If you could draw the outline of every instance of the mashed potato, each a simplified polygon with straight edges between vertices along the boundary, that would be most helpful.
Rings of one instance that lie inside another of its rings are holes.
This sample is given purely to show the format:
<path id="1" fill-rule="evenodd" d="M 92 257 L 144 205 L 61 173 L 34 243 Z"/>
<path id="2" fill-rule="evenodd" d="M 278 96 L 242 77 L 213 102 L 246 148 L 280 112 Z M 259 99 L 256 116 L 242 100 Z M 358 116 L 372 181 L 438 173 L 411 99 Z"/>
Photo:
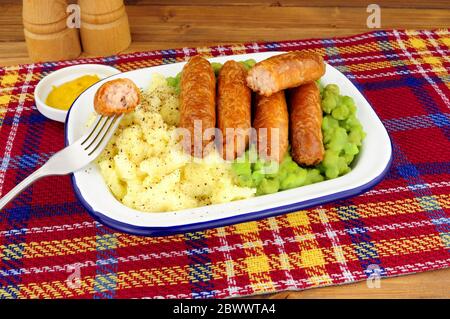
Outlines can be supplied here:
<path id="1" fill-rule="evenodd" d="M 143 92 L 141 105 L 133 112 L 125 116 L 111 141 L 97 160 L 102 175 L 114 196 L 126 206 L 139 210 L 149 212 L 160 212 L 184 209 L 248 198 L 255 195 L 256 189 L 236 186 L 234 182 L 230 164 L 222 160 L 217 152 L 213 152 L 207 157 L 201 160 L 193 161 L 192 157 L 186 154 L 175 137 L 175 130 L 179 119 L 178 98 L 173 88 L 167 85 L 165 78 L 161 76 L 154 76 L 147 92 Z"/>

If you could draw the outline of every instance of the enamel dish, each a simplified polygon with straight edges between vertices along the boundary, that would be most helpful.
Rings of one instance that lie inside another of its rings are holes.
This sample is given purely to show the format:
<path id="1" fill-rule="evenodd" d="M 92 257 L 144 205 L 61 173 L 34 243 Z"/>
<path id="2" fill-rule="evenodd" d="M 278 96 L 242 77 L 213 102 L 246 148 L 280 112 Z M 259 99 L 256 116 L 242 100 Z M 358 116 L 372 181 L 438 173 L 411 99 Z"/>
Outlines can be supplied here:
<path id="1" fill-rule="evenodd" d="M 391 142 L 386 129 L 366 99 L 344 75 L 328 64 L 325 75 L 320 79 L 323 84 L 335 83 L 339 85 L 342 95 L 347 95 L 353 98 L 358 108 L 357 115 L 367 135 L 351 172 L 338 178 L 276 193 L 233 202 L 171 212 L 156 213 L 139 211 L 126 207 L 111 194 L 100 173 L 95 162 L 83 169 L 72 174 L 72 182 L 76 195 L 82 204 L 95 219 L 104 224 L 120 231 L 136 235 L 157 236 L 223 226 L 282 214 L 361 194 L 374 186 L 383 179 L 389 168 L 392 156 Z M 66 144 L 71 144 L 81 136 L 93 111 L 93 100 L 95 93 L 102 83 L 111 79 L 123 77 L 131 79 L 139 87 L 145 89 L 149 86 L 152 74 L 161 74 L 165 76 L 174 76 L 181 71 L 185 63 L 174 64 L 145 68 L 114 75 L 95 84 L 82 93 L 72 106 L 66 120 Z M 249 54 L 211 58 L 210 61 L 223 63 L 231 59 L 238 61 L 252 59 L 260 61 L 283 52 L 265 52 Z"/>

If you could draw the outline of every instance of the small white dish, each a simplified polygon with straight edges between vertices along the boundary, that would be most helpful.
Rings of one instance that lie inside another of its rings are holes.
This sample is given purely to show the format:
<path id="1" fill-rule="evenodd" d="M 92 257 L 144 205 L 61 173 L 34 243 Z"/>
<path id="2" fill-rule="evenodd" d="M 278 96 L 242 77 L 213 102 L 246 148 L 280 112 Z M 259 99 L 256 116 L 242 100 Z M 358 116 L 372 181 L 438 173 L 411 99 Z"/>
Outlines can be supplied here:
<path id="1" fill-rule="evenodd" d="M 384 126 L 368 102 L 353 84 L 340 72 L 332 66 L 326 65 L 326 74 L 320 79 L 324 85 L 334 83 L 339 85 L 341 94 L 351 96 L 358 107 L 357 115 L 367 135 L 363 142 L 363 146 L 352 171 L 338 178 L 276 193 L 233 202 L 163 213 L 143 212 L 126 207 L 112 196 L 95 162 L 84 169 L 76 172 L 72 176 L 72 182 L 76 196 L 87 210 L 96 220 L 118 230 L 136 235 L 157 236 L 223 226 L 273 216 L 298 210 L 363 193 L 381 181 L 389 169 L 392 158 L 391 141 Z M 152 74 L 161 74 L 165 76 L 174 76 L 181 71 L 185 62 L 140 69 L 122 73 L 101 81 L 88 88 L 72 105 L 66 120 L 66 145 L 71 144 L 82 135 L 86 124 L 93 111 L 93 99 L 97 90 L 105 81 L 117 78 L 128 78 L 135 82 L 137 86 L 145 90 L 149 87 Z M 266 52 L 211 58 L 210 61 L 223 63 L 232 59 L 238 61 L 253 59 L 260 61 L 283 52 Z"/>
<path id="2" fill-rule="evenodd" d="M 36 106 L 40 113 L 49 119 L 65 123 L 68 110 L 62 110 L 54 108 L 46 104 L 45 102 L 54 85 L 58 86 L 64 83 L 75 79 L 84 75 L 96 75 L 101 79 L 120 73 L 119 70 L 111 66 L 96 64 L 82 64 L 80 65 L 76 65 L 63 68 L 53 72 L 41 79 L 35 88 L 34 95 Z"/>

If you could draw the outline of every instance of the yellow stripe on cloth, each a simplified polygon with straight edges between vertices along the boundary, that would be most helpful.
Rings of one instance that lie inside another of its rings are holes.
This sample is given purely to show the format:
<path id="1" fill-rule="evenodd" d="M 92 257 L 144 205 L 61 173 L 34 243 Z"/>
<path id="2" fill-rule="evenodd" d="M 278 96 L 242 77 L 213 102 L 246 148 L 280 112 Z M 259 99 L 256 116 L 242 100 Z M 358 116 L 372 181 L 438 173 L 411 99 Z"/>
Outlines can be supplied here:
<path id="1" fill-rule="evenodd" d="M 365 53 L 371 53 L 373 52 L 377 54 L 380 54 L 380 44 L 378 43 L 367 43 L 363 44 L 359 44 L 351 45 L 352 46 L 339 47 L 339 51 L 340 53 L 346 55 L 344 54 Z M 396 43 L 389 42 L 390 46 L 394 49 L 398 49 L 399 45 Z"/>
<path id="2" fill-rule="evenodd" d="M 300 268 L 303 268 L 313 286 L 327 284 L 331 284 L 332 280 L 329 275 L 325 266 L 326 264 L 325 258 L 322 250 L 314 235 L 314 231 L 312 230 L 307 211 L 302 211 L 295 214 L 286 215 L 286 219 L 292 228 L 292 230 L 297 239 L 299 250 L 298 255 L 291 259 L 293 264 Z"/>
<path id="3" fill-rule="evenodd" d="M 400 257 L 404 255 L 425 252 L 438 251 L 446 248 L 445 244 L 443 241 L 442 237 L 437 234 L 433 234 L 427 235 L 414 236 L 406 238 L 392 239 L 387 240 L 371 241 L 375 246 L 375 251 L 377 252 L 378 257 L 391 257 L 396 256 Z M 352 244 L 340 246 L 346 261 L 357 261 L 359 258 L 356 252 L 356 246 Z M 322 248 L 325 264 L 331 264 L 339 262 L 332 246 L 328 248 Z M 357 249 L 361 249 L 360 245 Z M 365 255 L 368 259 L 368 254 Z M 371 251 L 374 250 L 372 247 Z"/>
<path id="4" fill-rule="evenodd" d="M 404 66 L 412 65 L 413 63 L 409 61 L 398 61 L 398 63 L 395 61 L 379 61 L 377 62 L 372 62 L 353 64 L 346 65 L 346 70 L 347 70 L 353 73 L 367 71 L 377 71 L 381 72 L 383 68 L 384 69 L 387 69 L 386 72 L 391 72 L 392 70 L 392 66 L 395 66 L 396 64 L 400 64 Z"/>
<path id="5" fill-rule="evenodd" d="M 408 41 L 405 41 L 406 47 L 415 50 L 421 57 L 415 59 L 426 69 L 430 68 L 442 81 L 450 89 L 450 74 L 445 67 L 444 63 L 450 63 L 450 58 L 442 50 L 448 49 L 444 46 L 441 47 L 441 45 L 438 40 L 432 37 L 425 39 L 419 38 L 416 34 L 412 34 Z M 438 56 L 429 55 L 428 49 L 440 51 L 441 54 Z M 428 64 L 431 66 L 424 65 L 424 63 Z"/>
<path id="6" fill-rule="evenodd" d="M 87 237 L 75 238 L 71 239 L 23 243 L 19 248 L 16 244 L 6 245 L 0 245 L 0 258 L 7 260 L 20 258 L 25 259 L 39 257 L 62 256 L 93 251 L 96 250 L 96 236 L 89 236 Z M 374 203 L 357 205 L 359 218 L 379 217 L 392 215 L 411 214 L 423 211 L 419 199 L 405 199 L 407 200 L 391 201 L 380 203 Z M 156 238 L 132 236 L 121 233 L 115 233 L 118 239 L 118 248 L 161 243 L 179 243 L 185 241 L 181 235 Z M 270 226 L 265 223 L 250 222 L 234 226 L 225 227 L 225 231 L 227 235 L 233 233 L 235 227 L 245 236 L 243 237 L 244 247 L 249 248 L 252 244 L 261 247 L 261 243 L 258 236 L 258 231 L 265 230 L 269 230 Z M 280 227 L 290 227 L 298 223 L 321 224 L 321 218 L 318 210 L 314 210 L 307 213 L 304 211 L 295 212 L 278 218 L 278 223 Z M 450 194 L 435 195 L 436 200 L 443 209 L 450 208 Z M 341 220 L 336 209 L 332 208 L 324 211 L 329 221 L 330 222 L 336 222 Z M 297 232 L 296 236 L 302 240 L 314 240 L 314 234 L 309 225 L 309 231 L 303 228 L 301 234 Z M 215 230 L 206 231 L 206 237 L 219 236 Z M 259 255 L 262 250 L 252 250 L 251 254 Z M 307 221 L 303 220 L 307 217 Z"/>
<path id="7" fill-rule="evenodd" d="M 268 291 L 274 291 L 275 286 L 269 274 L 270 270 L 284 269 L 285 263 L 280 259 L 278 254 L 263 255 L 263 249 L 262 244 L 254 239 L 251 234 L 255 234 L 256 229 L 252 226 L 248 227 L 247 223 L 239 229 L 246 231 L 240 235 L 248 240 L 246 252 L 253 252 L 245 257 L 232 260 L 234 277 L 249 276 L 251 285 L 255 292 Z M 21 284 L 17 286 L 8 286 L 0 289 L 0 298 L 64 298 L 80 296 L 94 293 L 95 276 L 83 276 L 83 268 L 80 269 L 81 281 L 79 287 L 69 287 L 65 281 L 41 282 L 37 283 Z M 198 280 L 190 276 L 190 265 L 163 267 L 128 271 L 115 274 L 117 281 L 117 289 L 121 290 L 130 288 L 186 284 Z M 324 270 L 326 265 L 341 262 L 332 247 L 326 248 L 318 248 L 315 240 L 308 239 L 299 241 L 299 251 L 286 254 L 290 265 L 297 267 L 303 267 L 312 284 L 328 283 L 332 280 Z M 395 239 L 373 241 L 379 257 L 401 257 L 410 254 L 428 252 L 445 249 L 445 244 L 440 236 L 435 234 Z M 220 261 L 207 264 L 211 269 L 211 278 L 215 280 L 227 278 L 227 271 L 230 261 Z M 340 246 L 346 261 L 354 261 L 358 260 L 354 244 Z M 302 226 L 302 217 L 290 220 L 296 225 L 297 233 L 300 235 L 308 229 L 308 224 Z"/>
<path id="8" fill-rule="evenodd" d="M 407 214 L 414 214 L 423 211 L 423 207 L 422 207 L 419 199 L 415 198 L 411 199 L 406 199 L 395 201 L 390 201 L 375 203 L 362 204 L 356 205 L 358 210 L 358 218 L 362 219 L 365 218 L 371 218 Z M 341 212 L 338 212 L 337 208 L 326 209 L 327 218 L 331 222 L 337 222 L 345 218 L 345 215 Z M 435 195 L 436 200 L 443 209 L 450 208 L 450 194 Z M 319 212 L 312 210 L 308 215 L 311 223 L 321 223 Z M 341 208 L 342 212 L 346 210 Z M 347 217 L 351 219 L 351 216 Z"/>
<path id="9" fill-rule="evenodd" d="M 3 260 L 34 258 L 40 257 L 61 256 L 88 252 L 96 250 L 96 244 L 97 236 L 88 236 L 86 237 L 76 238 L 70 239 L 47 241 L 25 243 L 18 245 L 14 244 L 8 245 L 0 245 L 0 258 L 5 259 Z M 157 238 L 132 236 L 121 233 L 116 233 L 112 235 L 117 236 L 117 247 L 132 247 L 142 245 L 161 243 L 169 243 L 184 242 L 183 238 L 180 235 Z"/>
<path id="10" fill-rule="evenodd" d="M 262 292 L 270 292 L 276 290 L 273 283 L 270 273 L 272 269 L 269 258 L 264 251 L 264 249 L 259 234 L 259 223 L 255 221 L 253 222 L 249 222 L 233 226 L 236 234 L 240 235 L 246 257 L 244 261 L 246 272 L 249 278 L 252 288 L 255 293 Z"/>

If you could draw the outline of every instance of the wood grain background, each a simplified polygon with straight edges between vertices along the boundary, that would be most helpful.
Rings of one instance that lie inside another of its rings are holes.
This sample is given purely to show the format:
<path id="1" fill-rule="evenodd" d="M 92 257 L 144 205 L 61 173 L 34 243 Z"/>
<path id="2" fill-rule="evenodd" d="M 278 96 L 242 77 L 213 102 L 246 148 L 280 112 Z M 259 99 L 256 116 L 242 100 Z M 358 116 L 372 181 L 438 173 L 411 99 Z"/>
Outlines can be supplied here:
<path id="1" fill-rule="evenodd" d="M 237 0 L 224 1 L 204 0 L 127 0 L 126 4 L 130 21 L 133 43 L 126 52 L 219 44 L 258 41 L 271 41 L 310 38 L 323 38 L 361 33 L 370 31 L 366 25 L 367 14 L 366 9 L 368 4 L 375 2 L 381 6 L 381 28 L 416 29 L 450 28 L 450 0 L 432 0 L 428 1 L 410 0 L 365 1 L 307 0 Z M 402 277 L 383 279 L 379 289 L 368 289 L 365 282 L 341 286 L 336 286 L 297 292 L 286 292 L 264 296 L 268 298 L 415 298 L 450 298 L 450 269 Z M 0 65 L 9 65 L 29 62 L 24 40 L 21 13 L 21 1 L 7 0 L 0 0 Z"/>
<path id="2" fill-rule="evenodd" d="M 202 0 L 126 0 L 127 10 L 130 20 L 133 43 L 126 52 L 219 44 L 258 41 L 271 41 L 310 38 L 322 38 L 360 33 L 370 31 L 366 25 L 367 14 L 366 9 L 368 4 L 375 2 L 381 6 L 381 27 L 385 29 L 394 28 L 410 28 L 431 29 L 448 27 L 450 19 L 450 0 L 434 0 L 430 1 L 408 0 L 367 1 L 361 0 L 348 1 L 324 0 L 313 1 L 309 0 L 234 0 L 226 1 Z M 0 0 L 0 65 L 6 65 L 30 62 L 27 53 L 24 41 L 21 16 L 21 0 Z"/>

